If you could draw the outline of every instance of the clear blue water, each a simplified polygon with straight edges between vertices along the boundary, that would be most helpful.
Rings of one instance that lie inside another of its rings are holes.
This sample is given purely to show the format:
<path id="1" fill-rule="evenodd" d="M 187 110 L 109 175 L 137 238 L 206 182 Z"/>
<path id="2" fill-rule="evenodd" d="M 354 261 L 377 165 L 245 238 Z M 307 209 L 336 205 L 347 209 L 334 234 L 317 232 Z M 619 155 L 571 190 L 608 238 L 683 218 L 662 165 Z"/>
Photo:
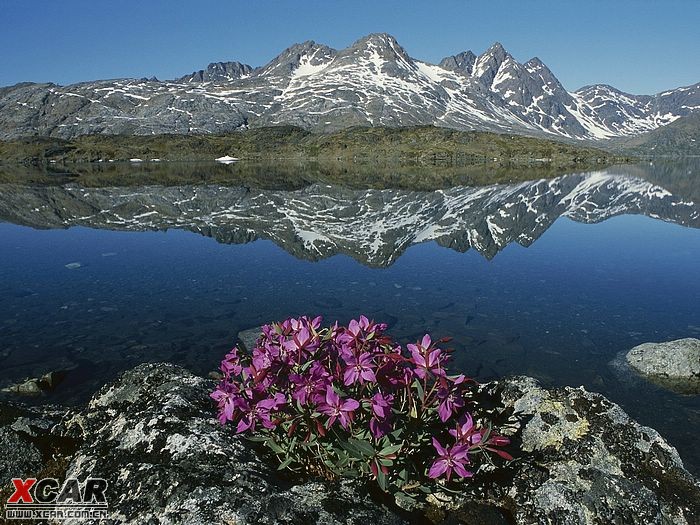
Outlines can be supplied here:
<path id="1" fill-rule="evenodd" d="M 115 231 L 82 227 L 41 230 L 8 222 L 0 224 L 0 387 L 47 370 L 70 369 L 63 383 L 46 399 L 74 404 L 87 398 L 98 386 L 125 369 L 145 361 L 174 361 L 203 374 L 215 369 L 221 356 L 235 341 L 238 331 L 288 316 L 321 314 L 329 321 L 345 321 L 361 313 L 389 322 L 392 335 L 405 342 L 427 333 L 454 337 L 458 367 L 482 381 L 519 373 L 538 377 L 546 386 L 581 385 L 610 397 L 640 422 L 656 428 L 677 447 L 691 471 L 700 472 L 700 457 L 695 444 L 700 425 L 699 396 L 681 396 L 640 381 L 626 381 L 609 364 L 617 354 L 643 342 L 700 336 L 700 230 L 644 216 L 622 214 L 591 225 L 560 216 L 529 248 L 511 243 L 489 260 L 473 249 L 461 254 L 431 241 L 410 246 L 389 267 L 371 268 L 344 254 L 317 261 L 301 260 L 267 239 L 243 244 L 225 244 L 189 231 Z M 65 267 L 79 261 L 78 269 Z"/>

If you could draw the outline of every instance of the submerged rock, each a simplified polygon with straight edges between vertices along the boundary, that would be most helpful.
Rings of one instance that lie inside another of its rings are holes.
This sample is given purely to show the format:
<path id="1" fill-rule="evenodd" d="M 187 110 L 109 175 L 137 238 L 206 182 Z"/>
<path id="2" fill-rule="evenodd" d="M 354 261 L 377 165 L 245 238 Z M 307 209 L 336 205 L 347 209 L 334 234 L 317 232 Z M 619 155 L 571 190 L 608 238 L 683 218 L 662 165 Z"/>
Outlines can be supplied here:
<path id="1" fill-rule="evenodd" d="M 261 327 L 258 326 L 241 331 L 237 334 L 238 342 L 242 344 L 245 351 L 251 352 L 256 345 L 257 341 L 261 334 Z"/>
<path id="2" fill-rule="evenodd" d="M 107 495 L 112 517 L 117 523 L 250 524 L 294 523 L 355 524 L 433 523 L 526 524 L 696 524 L 700 515 L 700 484 L 685 470 L 677 453 L 655 430 L 637 424 L 617 405 L 603 397 L 580 388 L 543 389 L 533 378 L 521 377 L 482 385 L 479 396 L 493 407 L 499 432 L 512 436 L 517 459 L 498 469 L 485 468 L 464 485 L 463 493 L 449 497 L 430 497 L 428 503 L 404 510 L 384 500 L 373 499 L 367 488 L 352 482 L 333 483 L 285 478 L 246 440 L 214 418 L 214 406 L 208 395 L 216 382 L 198 377 L 178 366 L 162 363 L 140 365 L 97 393 L 83 412 L 73 415 L 61 426 L 66 436 L 80 435 L 82 445 L 71 457 L 66 474 L 74 478 L 105 477 L 109 483 Z M 25 472 L 41 466 L 29 448 Z"/>
<path id="3" fill-rule="evenodd" d="M 661 386 L 680 393 L 695 394 L 700 393 L 700 339 L 686 338 L 667 342 L 657 343 L 645 343 L 632 348 L 626 355 L 626 361 L 634 370 L 651 381 Z"/>
<path id="4" fill-rule="evenodd" d="M 14 394 L 22 396 L 37 396 L 54 390 L 62 381 L 70 370 L 59 370 L 55 371 L 50 371 L 38 378 L 30 378 L 16 384 L 11 385 L 0 390 L 2 392 Z"/>
<path id="5" fill-rule="evenodd" d="M 71 436 L 66 430 L 62 423 L 69 411 L 60 407 L 46 406 L 38 408 L 26 407 L 10 403 L 0 403 L 0 492 L 7 487 L 11 478 L 36 476 L 43 473 L 47 477 L 56 477 L 65 466 L 67 457 L 74 453 L 79 439 Z"/>

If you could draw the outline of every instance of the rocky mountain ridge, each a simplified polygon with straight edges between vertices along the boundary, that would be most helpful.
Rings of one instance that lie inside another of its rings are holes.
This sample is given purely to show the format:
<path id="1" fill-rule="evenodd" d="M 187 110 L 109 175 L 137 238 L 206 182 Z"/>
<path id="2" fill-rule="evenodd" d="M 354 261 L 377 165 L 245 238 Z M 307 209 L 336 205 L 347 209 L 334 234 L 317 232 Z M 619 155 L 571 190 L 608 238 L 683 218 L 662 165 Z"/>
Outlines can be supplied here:
<path id="1" fill-rule="evenodd" d="M 700 83 L 653 95 L 631 95 L 605 85 L 588 86 L 572 92 L 567 91 L 543 62 L 535 57 L 521 64 L 498 42 L 478 56 L 468 50 L 445 58 L 436 65 L 412 58 L 393 36 L 381 33 L 365 36 L 341 51 L 310 41 L 291 46 L 267 64 L 256 68 L 237 62 L 219 62 L 175 80 L 139 79 L 102 80 L 65 86 L 25 83 L 0 89 L 0 140 L 36 135 L 68 138 L 93 133 L 149 135 L 168 133 L 223 133 L 255 127 L 285 124 L 298 125 L 313 131 L 332 131 L 352 126 L 393 126 L 433 125 L 463 130 L 481 130 L 575 140 L 600 141 L 613 138 L 635 136 L 666 125 L 700 109 Z"/>

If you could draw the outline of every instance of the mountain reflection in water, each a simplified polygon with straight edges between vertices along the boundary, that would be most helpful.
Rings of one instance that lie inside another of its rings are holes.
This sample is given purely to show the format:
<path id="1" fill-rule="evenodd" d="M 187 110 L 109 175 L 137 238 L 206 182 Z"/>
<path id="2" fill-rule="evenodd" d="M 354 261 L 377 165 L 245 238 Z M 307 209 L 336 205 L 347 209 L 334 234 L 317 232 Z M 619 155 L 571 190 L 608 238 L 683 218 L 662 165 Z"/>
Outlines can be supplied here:
<path id="1" fill-rule="evenodd" d="M 528 247 L 561 216 L 583 223 L 595 223 L 622 214 L 640 214 L 694 228 L 700 227 L 700 207 L 686 196 L 673 194 L 663 187 L 639 177 L 606 170 L 540 180 L 475 187 L 455 187 L 430 191 L 414 191 L 399 189 L 352 189 L 316 183 L 297 190 L 278 190 L 206 184 L 173 186 L 85 187 L 72 183 L 61 185 L 37 185 L 5 184 L 0 187 L 0 220 L 42 229 L 80 226 L 103 229 L 131 231 L 179 229 L 192 231 L 229 244 L 245 243 L 260 239 L 269 239 L 296 257 L 314 261 L 342 253 L 370 267 L 388 267 L 411 245 L 429 240 L 462 253 L 472 248 L 490 259 L 512 242 Z"/>

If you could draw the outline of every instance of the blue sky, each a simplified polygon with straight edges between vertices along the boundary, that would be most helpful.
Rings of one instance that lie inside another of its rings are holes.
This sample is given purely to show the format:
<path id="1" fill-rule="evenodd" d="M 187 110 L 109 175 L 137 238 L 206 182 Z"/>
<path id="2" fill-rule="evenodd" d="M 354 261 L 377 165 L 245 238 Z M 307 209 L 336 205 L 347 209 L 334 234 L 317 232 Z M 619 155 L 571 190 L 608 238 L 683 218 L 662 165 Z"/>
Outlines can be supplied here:
<path id="1" fill-rule="evenodd" d="M 412 57 L 433 62 L 469 48 L 478 54 L 498 40 L 521 62 L 538 55 L 570 91 L 586 84 L 607 83 L 631 93 L 652 93 L 700 81 L 700 0 L 625 0 L 411 1 L 352 0 L 342 1 L 269 1 L 93 0 L 0 0 L 0 86 L 25 81 L 50 81 L 62 84 L 102 78 L 157 76 L 162 79 L 173 78 L 201 68 L 213 61 L 238 60 L 255 66 L 263 64 L 293 43 L 311 39 L 341 49 L 369 32 L 388 32 L 394 35 Z"/>

